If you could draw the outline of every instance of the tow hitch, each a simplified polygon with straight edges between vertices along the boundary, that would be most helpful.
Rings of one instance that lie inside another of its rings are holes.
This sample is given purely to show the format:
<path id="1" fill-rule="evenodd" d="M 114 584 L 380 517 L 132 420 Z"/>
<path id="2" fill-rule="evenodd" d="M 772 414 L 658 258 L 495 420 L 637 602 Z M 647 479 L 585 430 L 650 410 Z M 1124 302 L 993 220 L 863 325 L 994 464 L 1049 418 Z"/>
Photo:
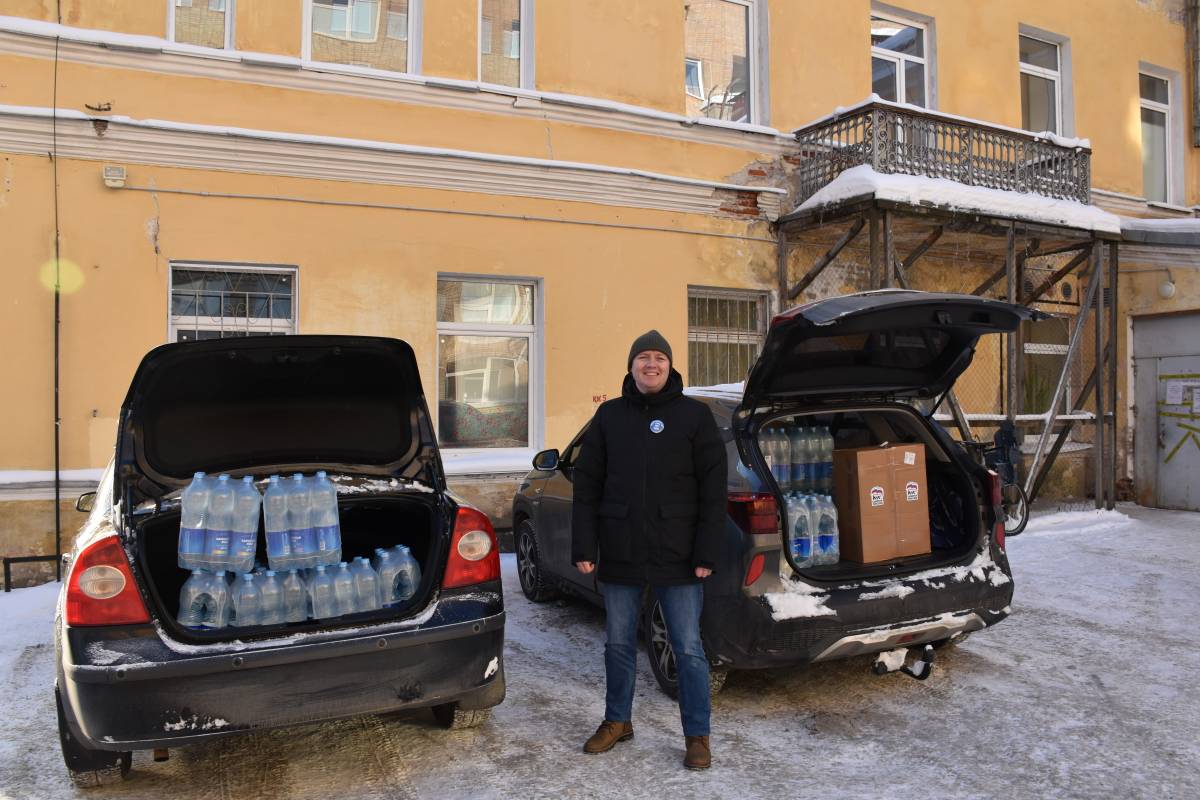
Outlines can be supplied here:
<path id="1" fill-rule="evenodd" d="M 928 644 L 921 648 L 917 658 L 913 660 L 910 667 L 906 662 L 910 653 L 916 652 L 916 648 L 900 648 L 880 653 L 877 657 L 872 669 L 879 676 L 898 671 L 917 680 L 925 680 L 931 675 L 934 658 L 934 651 L 932 646 Z"/>

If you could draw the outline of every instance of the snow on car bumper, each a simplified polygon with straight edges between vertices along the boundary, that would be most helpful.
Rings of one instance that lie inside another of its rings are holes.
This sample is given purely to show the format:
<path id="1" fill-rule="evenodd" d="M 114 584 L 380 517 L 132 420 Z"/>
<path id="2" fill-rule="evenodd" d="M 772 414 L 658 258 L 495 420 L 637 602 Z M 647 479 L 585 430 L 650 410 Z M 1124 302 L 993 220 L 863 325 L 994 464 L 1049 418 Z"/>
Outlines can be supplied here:
<path id="1" fill-rule="evenodd" d="M 370 634 L 298 647 L 294 645 L 181 659 L 164 663 L 123 664 L 110 666 L 61 664 L 59 679 L 69 724 L 76 733 L 97 749 L 124 750 L 179 746 L 229 734 L 460 701 L 464 708 L 482 708 L 498 704 L 504 697 L 503 643 L 505 613 L 432 628 Z"/>

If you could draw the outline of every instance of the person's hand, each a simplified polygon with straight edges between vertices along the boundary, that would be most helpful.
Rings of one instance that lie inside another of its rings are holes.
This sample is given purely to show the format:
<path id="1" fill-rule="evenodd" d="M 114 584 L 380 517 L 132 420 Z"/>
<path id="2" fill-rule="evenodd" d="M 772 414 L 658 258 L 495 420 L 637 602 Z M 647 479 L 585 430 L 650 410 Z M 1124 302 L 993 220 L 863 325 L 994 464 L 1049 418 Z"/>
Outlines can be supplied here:
<path id="1" fill-rule="evenodd" d="M 593 572 L 595 568 L 594 563 L 590 561 L 580 561 L 575 564 L 576 568 L 583 574 L 589 574 Z"/>
<path id="2" fill-rule="evenodd" d="M 702 567 L 695 567 L 694 571 L 697 578 L 703 579 L 708 577 L 712 574 L 712 570 L 708 568 Z"/>

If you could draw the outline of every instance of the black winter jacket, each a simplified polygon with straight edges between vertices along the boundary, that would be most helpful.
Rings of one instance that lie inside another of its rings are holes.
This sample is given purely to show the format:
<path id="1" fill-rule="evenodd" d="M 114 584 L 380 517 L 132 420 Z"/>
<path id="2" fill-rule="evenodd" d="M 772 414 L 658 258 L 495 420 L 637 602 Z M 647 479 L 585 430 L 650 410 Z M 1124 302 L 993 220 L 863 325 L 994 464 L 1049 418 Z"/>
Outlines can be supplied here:
<path id="1" fill-rule="evenodd" d="M 666 386 L 656 394 L 642 395 L 630 375 L 626 375 L 621 397 L 605 402 L 596 410 L 573 468 L 572 561 L 598 561 L 599 580 L 610 583 L 668 585 L 696 582 L 695 567 L 715 568 L 727 503 L 726 451 L 710 409 L 702 402 L 682 395 L 682 377 L 672 368 Z"/>

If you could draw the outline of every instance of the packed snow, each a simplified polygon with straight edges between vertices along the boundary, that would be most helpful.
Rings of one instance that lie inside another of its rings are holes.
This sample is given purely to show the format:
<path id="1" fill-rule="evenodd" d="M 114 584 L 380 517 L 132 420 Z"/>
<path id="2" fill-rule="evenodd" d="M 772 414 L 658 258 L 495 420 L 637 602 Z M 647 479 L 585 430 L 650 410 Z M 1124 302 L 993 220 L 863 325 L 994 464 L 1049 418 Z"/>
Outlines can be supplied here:
<path id="1" fill-rule="evenodd" d="M 946 179 L 912 175 L 879 173 L 867 164 L 846 169 L 797 208 L 797 213 L 817 209 L 855 198 L 871 196 L 877 199 L 905 203 L 916 206 L 926 205 L 955 210 L 1119 234 L 1121 229 L 1121 218 L 1095 206 L 1033 194 L 972 186 Z"/>
<path id="2" fill-rule="evenodd" d="M 604 714 L 603 612 L 575 599 L 532 604 L 520 593 L 513 556 L 502 556 L 508 615 L 504 666 L 509 696 L 482 727 L 453 733 L 437 728 L 427 710 L 227 737 L 172 752 L 168 763 L 153 763 L 150 753 L 136 752 L 128 781 L 88 796 L 187 800 L 300 798 L 607 798 L 678 797 L 983 798 L 1200 797 L 1200 659 L 1189 614 L 1200 591 L 1200 514 L 1152 510 L 1123 504 L 1116 513 L 1074 510 L 1034 516 L 1026 533 L 1007 543 L 1016 586 L 1009 619 L 938 653 L 929 681 L 917 682 L 897 672 L 875 677 L 872 655 L 811 666 L 734 673 L 713 703 L 713 769 L 699 774 L 682 769 L 683 742 L 676 705 L 657 689 L 642 653 L 633 713 L 637 737 L 602 756 L 585 756 L 579 749 Z M 57 742 L 53 701 L 54 649 L 50 632 L 58 586 L 49 584 L 0 595 L 0 686 L 6 723 L 0 743 L 0 798 L 79 798 L 65 776 Z M 222 722 L 182 708 L 167 724 L 204 727 Z"/>

